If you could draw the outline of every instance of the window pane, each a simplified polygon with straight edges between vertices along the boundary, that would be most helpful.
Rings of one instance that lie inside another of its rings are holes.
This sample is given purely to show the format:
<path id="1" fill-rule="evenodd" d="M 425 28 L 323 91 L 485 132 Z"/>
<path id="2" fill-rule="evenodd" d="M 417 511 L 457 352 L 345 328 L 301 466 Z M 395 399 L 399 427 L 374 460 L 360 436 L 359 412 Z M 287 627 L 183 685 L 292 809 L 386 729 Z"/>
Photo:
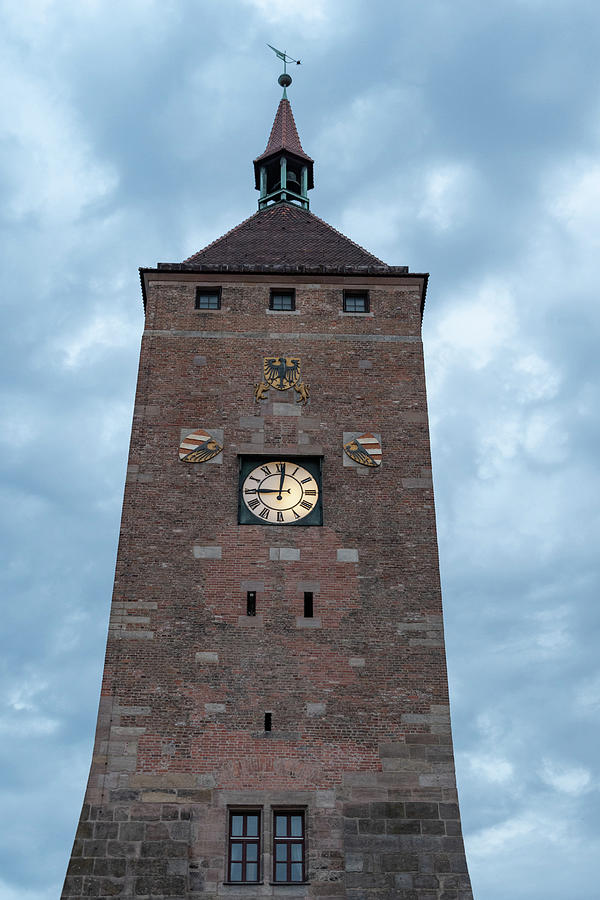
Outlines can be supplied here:
<path id="1" fill-rule="evenodd" d="M 242 843 L 231 843 L 231 861 L 242 861 Z"/>
<path id="2" fill-rule="evenodd" d="M 291 818 L 291 836 L 298 837 L 302 837 L 302 816 L 293 815 Z"/>
<path id="3" fill-rule="evenodd" d="M 302 863 L 293 863 L 291 866 L 291 881 L 302 881 Z"/>
<path id="4" fill-rule="evenodd" d="M 293 843 L 291 846 L 291 860 L 295 862 L 302 862 L 302 844 L 297 843 Z"/>
<path id="5" fill-rule="evenodd" d="M 247 815 L 247 829 L 246 834 L 249 836 L 258 836 L 258 815 Z"/>
<path id="6" fill-rule="evenodd" d="M 275 832 L 278 837 L 283 837 L 287 836 L 287 816 L 281 815 L 276 815 L 275 820 L 276 826 L 276 830 Z"/>
<path id="7" fill-rule="evenodd" d="M 287 864 L 283 863 L 277 863 L 276 866 L 275 881 L 287 881 Z"/>
<path id="8" fill-rule="evenodd" d="M 233 815 L 231 818 L 231 832 L 232 836 L 243 836 L 243 815 Z"/>
<path id="9" fill-rule="evenodd" d="M 246 859 L 249 861 L 257 861 L 258 857 L 258 844 L 248 842 L 246 846 Z"/>
<path id="10" fill-rule="evenodd" d="M 219 297 L 218 292 L 210 292 L 200 292 L 197 294 L 196 303 L 197 308 L 203 308 L 216 309 L 219 305 Z"/>
<path id="11" fill-rule="evenodd" d="M 231 864 L 231 868 L 230 879 L 232 881 L 242 881 L 242 864 L 237 862 Z"/>
<path id="12" fill-rule="evenodd" d="M 275 293 L 271 295 L 271 305 L 274 310 L 289 310 L 293 309 L 293 295 L 290 293 Z"/>
<path id="13" fill-rule="evenodd" d="M 258 881 L 257 874 L 257 863 L 248 863 L 246 867 L 246 881 Z"/>
<path id="14" fill-rule="evenodd" d="M 277 843 L 276 846 L 276 861 L 287 861 L 287 844 Z"/>

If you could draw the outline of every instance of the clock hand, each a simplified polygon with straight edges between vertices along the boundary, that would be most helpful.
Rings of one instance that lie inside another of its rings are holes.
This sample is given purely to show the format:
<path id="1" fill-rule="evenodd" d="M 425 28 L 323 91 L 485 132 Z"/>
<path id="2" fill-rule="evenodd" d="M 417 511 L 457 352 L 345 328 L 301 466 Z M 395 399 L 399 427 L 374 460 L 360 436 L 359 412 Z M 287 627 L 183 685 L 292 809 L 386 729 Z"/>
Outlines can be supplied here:
<path id="1" fill-rule="evenodd" d="M 279 489 L 279 493 L 277 498 L 275 499 L 281 500 L 282 498 L 282 489 L 285 476 L 285 463 L 283 463 L 282 466 L 280 476 Z"/>
<path id="2" fill-rule="evenodd" d="M 258 493 L 262 494 L 267 493 L 279 493 L 277 489 L 263 489 L 259 488 L 257 489 L 246 489 L 243 493 Z M 284 489 L 281 493 L 290 493 L 292 489 Z M 279 496 L 277 499 L 281 499 Z"/>

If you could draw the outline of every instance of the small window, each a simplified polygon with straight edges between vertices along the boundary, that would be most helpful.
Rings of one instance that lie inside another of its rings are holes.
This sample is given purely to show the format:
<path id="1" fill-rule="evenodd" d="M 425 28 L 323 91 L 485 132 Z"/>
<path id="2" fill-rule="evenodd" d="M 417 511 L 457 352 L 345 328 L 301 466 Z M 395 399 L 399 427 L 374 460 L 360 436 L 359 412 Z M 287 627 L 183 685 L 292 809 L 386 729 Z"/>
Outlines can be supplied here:
<path id="1" fill-rule="evenodd" d="M 220 309 L 221 305 L 221 288 L 210 289 L 199 287 L 196 290 L 195 309 L 209 309 L 211 310 Z"/>
<path id="2" fill-rule="evenodd" d="M 291 290 L 284 290 L 277 289 L 271 290 L 270 299 L 270 309 L 278 311 L 291 311 L 295 310 L 295 291 Z"/>
<path id="3" fill-rule="evenodd" d="M 304 618 L 313 618 L 313 592 L 304 592 Z"/>
<path id="4" fill-rule="evenodd" d="M 274 811 L 273 849 L 273 881 L 277 883 L 300 883 L 306 881 L 305 850 L 305 820 L 304 811 L 300 810 Z"/>
<path id="5" fill-rule="evenodd" d="M 344 291 L 343 304 L 343 308 L 344 312 L 355 313 L 364 313 L 369 312 L 369 296 L 367 291 Z"/>
<path id="6" fill-rule="evenodd" d="M 245 811 L 229 810 L 228 862 L 228 881 L 238 883 L 258 883 L 260 878 L 260 810 Z"/>
<path id="7" fill-rule="evenodd" d="M 269 733 L 272 729 L 272 712 L 265 712 L 264 719 L 264 730 Z"/>
<path id="8" fill-rule="evenodd" d="M 256 616 L 256 591 L 247 591 L 247 616 Z"/>

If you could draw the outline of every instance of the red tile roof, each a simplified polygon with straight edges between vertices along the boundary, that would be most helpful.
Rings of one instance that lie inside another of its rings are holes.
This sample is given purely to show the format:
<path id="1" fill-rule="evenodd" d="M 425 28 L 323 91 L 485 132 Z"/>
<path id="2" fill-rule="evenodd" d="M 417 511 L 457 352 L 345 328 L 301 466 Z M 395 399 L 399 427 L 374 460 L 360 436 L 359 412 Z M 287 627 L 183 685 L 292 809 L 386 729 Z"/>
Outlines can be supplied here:
<path id="1" fill-rule="evenodd" d="M 287 98 L 282 98 L 279 104 L 265 151 L 254 162 L 258 162 L 270 156 L 285 150 L 309 162 L 314 161 L 303 151 L 290 104 Z"/>
<path id="2" fill-rule="evenodd" d="M 287 202 L 281 202 L 263 209 L 184 261 L 183 265 L 192 267 L 209 265 L 226 266 L 233 268 L 250 266 L 263 267 L 287 265 L 298 266 L 370 267 L 374 266 L 387 270 L 389 266 L 310 212 Z"/>

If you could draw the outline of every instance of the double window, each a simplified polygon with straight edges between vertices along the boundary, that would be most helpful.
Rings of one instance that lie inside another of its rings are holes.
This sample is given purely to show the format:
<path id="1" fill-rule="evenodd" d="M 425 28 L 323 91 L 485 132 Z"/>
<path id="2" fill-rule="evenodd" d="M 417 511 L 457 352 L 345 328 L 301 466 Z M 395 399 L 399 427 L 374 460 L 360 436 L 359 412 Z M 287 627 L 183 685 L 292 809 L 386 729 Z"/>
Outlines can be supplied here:
<path id="1" fill-rule="evenodd" d="M 231 883 L 258 883 L 263 880 L 261 839 L 262 831 L 262 811 L 258 809 L 252 810 L 229 810 L 227 881 Z M 304 810 L 275 809 L 273 813 L 272 824 L 272 882 L 276 884 L 298 884 L 306 881 L 306 860 L 305 815 Z"/>
<path id="2" fill-rule="evenodd" d="M 255 883 L 260 880 L 260 811 L 256 810 L 251 812 L 231 811 L 229 818 L 229 839 L 228 882 L 248 882 Z"/>
<path id="3" fill-rule="evenodd" d="M 274 811 L 273 853 L 273 881 L 277 883 L 296 883 L 305 881 L 305 848 L 304 815 L 302 811 Z"/>
<path id="4" fill-rule="evenodd" d="M 220 309 L 221 305 L 221 288 L 215 288 L 197 287 L 196 291 L 195 306 L 196 309 L 204 309 L 213 310 Z"/>
<path id="5" fill-rule="evenodd" d="M 270 302 L 269 309 L 277 311 L 291 311 L 295 310 L 295 290 L 285 290 L 277 288 L 270 291 Z"/>
<path id="6" fill-rule="evenodd" d="M 343 311 L 350 313 L 365 313 L 369 312 L 369 298 L 368 291 L 346 290 L 348 291 L 344 291 L 343 302 Z"/>

